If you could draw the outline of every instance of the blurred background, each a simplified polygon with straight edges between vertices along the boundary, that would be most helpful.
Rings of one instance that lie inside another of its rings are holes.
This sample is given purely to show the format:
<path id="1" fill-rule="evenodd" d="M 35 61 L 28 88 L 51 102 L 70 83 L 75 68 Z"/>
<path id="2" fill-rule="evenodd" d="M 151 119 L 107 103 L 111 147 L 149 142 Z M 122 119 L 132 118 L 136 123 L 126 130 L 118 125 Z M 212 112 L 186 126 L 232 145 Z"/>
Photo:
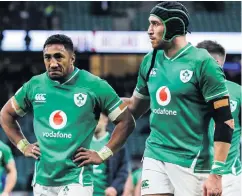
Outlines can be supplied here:
<path id="1" fill-rule="evenodd" d="M 120 96 L 131 96 L 136 83 L 138 69 L 143 57 L 151 48 L 146 31 L 148 27 L 148 19 L 150 10 L 158 1 L 147 2 L 145 1 L 114 1 L 76 2 L 58 1 L 54 2 L 48 1 L 44 2 L 24 1 L 12 1 L 8 2 L 0 2 L 0 87 L 1 91 L 0 102 L 0 108 L 22 85 L 34 75 L 41 73 L 45 71 L 42 55 L 42 49 L 44 42 L 48 36 L 57 32 L 61 32 L 70 36 L 75 44 L 76 54 L 76 66 L 86 70 L 107 80 Z M 188 35 L 189 41 L 194 45 L 205 39 L 209 39 L 216 40 L 224 46 L 227 50 L 227 54 L 226 63 L 224 69 L 227 79 L 235 82 L 241 84 L 241 1 L 225 1 L 221 2 L 217 1 L 204 1 L 186 2 L 182 2 L 190 12 L 191 20 L 191 24 L 189 28 L 192 33 Z M 0 138 L 11 147 L 14 155 L 18 171 L 18 180 L 15 190 L 15 195 L 22 195 L 23 192 L 31 192 L 30 181 L 34 166 L 34 161 L 28 158 L 24 158 L 20 152 L 9 142 L 2 130 L 0 130 Z M 148 118 L 148 114 L 138 120 L 136 129 L 128 140 L 129 154 L 133 161 L 132 165 L 133 169 L 140 162 L 144 148 L 146 139 L 149 133 Z M 32 115 L 28 114 L 25 118 L 21 119 L 20 123 L 25 135 L 31 142 L 35 141 L 32 123 Z"/>

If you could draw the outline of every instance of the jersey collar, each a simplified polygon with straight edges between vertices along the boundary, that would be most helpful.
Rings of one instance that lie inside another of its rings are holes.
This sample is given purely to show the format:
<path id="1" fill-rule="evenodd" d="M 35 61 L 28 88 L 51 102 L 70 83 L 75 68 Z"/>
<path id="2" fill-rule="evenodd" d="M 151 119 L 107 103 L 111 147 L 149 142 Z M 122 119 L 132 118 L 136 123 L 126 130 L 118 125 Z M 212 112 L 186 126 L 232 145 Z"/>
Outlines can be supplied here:
<path id="1" fill-rule="evenodd" d="M 170 58 L 166 56 L 165 52 L 163 53 L 165 58 L 168 60 L 173 61 L 179 57 L 184 53 L 190 48 L 193 47 L 191 43 L 188 43 L 188 44 L 177 52 L 174 56 Z"/>
<path id="2" fill-rule="evenodd" d="M 62 79 L 64 80 L 60 81 L 57 81 L 50 79 L 47 72 L 46 71 L 46 75 L 49 81 L 51 81 L 52 84 L 57 85 L 67 85 L 71 83 L 72 83 L 78 74 L 78 73 L 80 70 L 76 67 L 74 67 L 74 71 L 66 77 Z"/>

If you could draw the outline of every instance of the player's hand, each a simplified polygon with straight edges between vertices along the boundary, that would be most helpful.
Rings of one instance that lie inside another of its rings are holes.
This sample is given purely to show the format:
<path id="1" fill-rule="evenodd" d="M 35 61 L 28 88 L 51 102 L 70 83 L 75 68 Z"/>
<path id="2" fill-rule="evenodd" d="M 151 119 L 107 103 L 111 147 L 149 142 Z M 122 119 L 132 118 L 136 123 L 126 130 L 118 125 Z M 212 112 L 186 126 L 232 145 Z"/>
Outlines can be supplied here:
<path id="1" fill-rule="evenodd" d="M 40 154 L 41 155 L 39 146 L 37 142 L 36 143 L 30 144 L 28 145 L 24 151 L 24 155 L 27 157 L 32 157 L 36 159 L 36 160 L 39 159 Z"/>
<path id="2" fill-rule="evenodd" d="M 203 196 L 221 196 L 222 194 L 222 176 L 217 175 L 213 174 L 210 174 L 208 177 L 208 178 L 205 182 L 203 186 Z"/>
<path id="3" fill-rule="evenodd" d="M 105 192 L 105 196 L 117 196 L 117 190 L 113 187 L 109 187 L 107 188 L 106 188 Z"/>
<path id="4" fill-rule="evenodd" d="M 91 150 L 83 148 L 84 147 L 79 147 L 81 148 L 78 148 L 75 155 L 74 156 L 74 160 L 72 161 L 77 162 L 79 162 L 77 161 L 82 162 L 77 166 L 80 167 L 81 167 L 88 164 L 93 164 L 98 165 L 103 162 L 103 161 L 96 151 Z"/>

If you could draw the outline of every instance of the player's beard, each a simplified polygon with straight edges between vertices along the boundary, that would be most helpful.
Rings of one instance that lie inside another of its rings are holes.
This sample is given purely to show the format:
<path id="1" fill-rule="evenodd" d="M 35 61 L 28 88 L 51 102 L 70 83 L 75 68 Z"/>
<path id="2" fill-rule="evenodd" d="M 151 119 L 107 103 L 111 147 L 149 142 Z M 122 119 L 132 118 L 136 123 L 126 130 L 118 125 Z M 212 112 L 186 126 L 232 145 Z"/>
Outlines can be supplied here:
<path id="1" fill-rule="evenodd" d="M 161 50 L 167 50 L 171 48 L 172 46 L 171 42 L 163 41 L 165 40 L 160 40 L 157 45 L 158 46 L 154 47 L 154 49 Z"/>

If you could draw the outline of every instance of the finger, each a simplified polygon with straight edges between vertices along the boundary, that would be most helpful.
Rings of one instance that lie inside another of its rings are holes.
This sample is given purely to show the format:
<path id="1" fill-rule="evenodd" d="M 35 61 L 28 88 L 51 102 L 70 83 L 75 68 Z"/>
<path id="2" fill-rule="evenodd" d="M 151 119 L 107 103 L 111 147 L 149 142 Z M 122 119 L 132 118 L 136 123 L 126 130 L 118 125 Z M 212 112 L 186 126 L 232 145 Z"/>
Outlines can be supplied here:
<path id="1" fill-rule="evenodd" d="M 36 146 L 35 147 L 34 149 L 40 152 L 40 148 Z"/>
<path id="2" fill-rule="evenodd" d="M 85 148 L 81 147 L 77 149 L 77 152 L 82 152 L 80 151 L 85 152 L 88 150 Z"/>
<path id="3" fill-rule="evenodd" d="M 209 190 L 208 189 L 208 194 L 206 195 L 210 196 L 214 196 L 214 194 Z"/>
<path id="4" fill-rule="evenodd" d="M 34 144 L 32 145 L 39 146 L 38 142 L 34 142 L 36 143 L 32 143 Z"/>
<path id="5" fill-rule="evenodd" d="M 203 196 L 207 196 L 207 192 L 205 184 L 203 187 Z"/>
<path id="6" fill-rule="evenodd" d="M 86 156 L 90 153 L 84 152 L 79 152 L 73 157 L 76 158 L 82 156 Z"/>
<path id="7" fill-rule="evenodd" d="M 206 192 L 206 196 L 212 196 L 210 190 L 207 189 Z"/>
<path id="8" fill-rule="evenodd" d="M 81 167 L 91 163 L 91 161 L 89 159 L 82 162 L 82 163 L 77 166 L 80 167 Z"/>
<path id="9" fill-rule="evenodd" d="M 221 193 L 223 192 L 219 191 L 216 196 L 221 196 L 223 194 Z"/>
<path id="10" fill-rule="evenodd" d="M 32 151 L 38 151 L 36 152 L 41 153 L 39 148 L 35 146 L 35 147 L 32 148 Z"/>
<path id="11" fill-rule="evenodd" d="M 34 151 L 33 149 L 33 154 L 38 155 L 39 155 L 40 157 L 41 153 L 35 149 Z"/>
<path id="12" fill-rule="evenodd" d="M 84 160 L 88 160 L 90 158 L 87 156 L 81 156 L 79 157 L 74 159 L 73 162 L 81 161 Z"/>
<path id="13" fill-rule="evenodd" d="M 208 195 L 209 196 L 216 196 L 216 192 L 215 194 L 212 190 L 209 190 Z"/>
<path id="14" fill-rule="evenodd" d="M 37 160 L 40 158 L 36 156 L 37 155 L 31 154 L 32 157 Z"/>

